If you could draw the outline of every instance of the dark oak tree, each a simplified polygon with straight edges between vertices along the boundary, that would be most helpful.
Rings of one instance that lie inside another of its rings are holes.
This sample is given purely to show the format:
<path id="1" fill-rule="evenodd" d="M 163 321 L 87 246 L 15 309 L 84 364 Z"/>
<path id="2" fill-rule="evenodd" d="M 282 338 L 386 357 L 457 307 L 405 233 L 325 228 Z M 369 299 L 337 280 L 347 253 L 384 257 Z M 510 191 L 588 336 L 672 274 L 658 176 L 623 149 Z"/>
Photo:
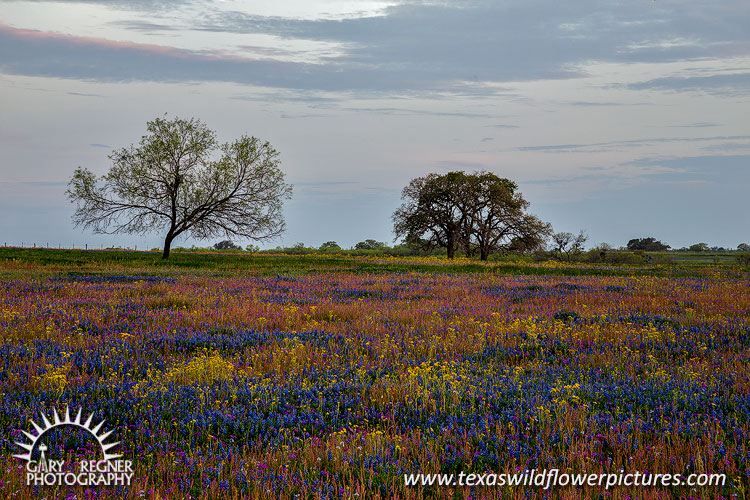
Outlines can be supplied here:
<path id="1" fill-rule="evenodd" d="M 467 176 L 468 185 L 464 190 L 466 199 L 464 203 L 468 214 L 465 225 L 468 242 L 466 246 L 467 256 L 476 248 L 479 252 L 481 260 L 486 260 L 491 253 L 499 251 L 531 251 L 543 246 L 550 229 L 548 225 L 533 215 L 526 213 L 529 204 L 517 190 L 517 183 L 488 172 L 483 171 Z"/>
<path id="2" fill-rule="evenodd" d="M 463 190 L 466 185 L 466 175 L 462 172 L 451 172 L 444 175 L 430 174 L 412 180 L 402 191 L 403 205 L 393 213 L 394 232 L 397 238 L 403 237 L 408 243 L 421 243 L 425 248 L 440 247 L 446 248 L 448 258 L 454 258 L 456 250 L 464 237 L 467 214 L 464 205 L 465 200 Z"/>
<path id="3" fill-rule="evenodd" d="M 404 188 L 402 195 L 403 205 L 393 214 L 394 230 L 397 238 L 402 236 L 408 242 L 421 242 L 426 246 L 446 248 L 448 257 L 452 259 L 459 248 L 469 257 L 479 250 L 481 260 L 487 260 L 490 253 L 500 251 L 531 251 L 543 245 L 550 231 L 549 225 L 525 212 L 529 204 L 518 191 L 515 183 L 485 171 L 469 174 L 459 171 L 442 175 L 432 174 L 414 179 Z"/>
<path id="4" fill-rule="evenodd" d="M 284 175 L 279 166 L 279 154 L 270 144 L 253 137 L 243 136 L 231 143 L 218 144 L 213 131 L 197 119 L 174 119 L 158 118 L 147 123 L 148 134 L 142 137 L 139 144 L 113 151 L 109 158 L 113 162 L 109 172 L 99 179 L 88 169 L 78 167 L 68 185 L 67 196 L 77 205 L 73 218 L 75 224 L 91 229 L 97 233 L 145 233 L 156 231 L 164 231 L 164 259 L 168 258 L 173 240 L 182 234 L 201 239 L 222 235 L 246 237 L 257 241 L 278 236 L 286 229 L 282 213 L 283 200 L 291 197 L 292 188 L 284 182 Z"/>
<path id="5" fill-rule="evenodd" d="M 670 246 L 661 242 L 653 237 L 647 237 L 645 238 L 635 238 L 628 241 L 627 246 L 628 250 L 635 251 L 635 250 L 652 251 L 663 251 L 668 250 Z"/>

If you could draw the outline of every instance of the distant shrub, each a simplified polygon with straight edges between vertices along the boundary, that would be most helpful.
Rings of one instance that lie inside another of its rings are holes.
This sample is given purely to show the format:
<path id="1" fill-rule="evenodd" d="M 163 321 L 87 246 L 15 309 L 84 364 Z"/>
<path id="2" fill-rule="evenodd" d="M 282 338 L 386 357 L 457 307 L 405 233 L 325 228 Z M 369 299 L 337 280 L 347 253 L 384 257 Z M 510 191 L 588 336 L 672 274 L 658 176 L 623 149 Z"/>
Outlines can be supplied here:
<path id="1" fill-rule="evenodd" d="M 627 244 L 627 249 L 638 251 L 638 250 L 645 251 L 663 251 L 668 250 L 670 246 L 652 237 L 645 238 L 639 238 L 631 239 Z"/>
<path id="2" fill-rule="evenodd" d="M 383 242 L 377 241 L 373 239 L 368 239 L 357 243 L 354 248 L 361 250 L 382 250 L 387 248 L 387 245 Z"/>
<path id="3" fill-rule="evenodd" d="M 610 250 L 599 248 L 595 248 L 588 251 L 585 257 L 585 261 L 591 263 L 619 264 L 630 265 L 638 265 L 648 263 L 648 258 L 644 251 L 638 250 L 633 252 L 614 250 Z"/>
<path id="4" fill-rule="evenodd" d="M 294 246 L 281 249 L 281 252 L 286 254 L 293 255 L 302 255 L 316 253 L 318 249 L 306 247 L 304 243 L 298 241 Z"/>
<path id="5" fill-rule="evenodd" d="M 219 250 L 241 250 L 241 247 L 235 244 L 230 240 L 224 240 L 217 243 L 213 246 L 214 249 Z"/>
<path id="6" fill-rule="evenodd" d="M 581 317 L 580 315 L 572 311 L 567 311 L 563 310 L 558 312 L 553 315 L 554 319 L 565 322 L 572 322 Z"/>

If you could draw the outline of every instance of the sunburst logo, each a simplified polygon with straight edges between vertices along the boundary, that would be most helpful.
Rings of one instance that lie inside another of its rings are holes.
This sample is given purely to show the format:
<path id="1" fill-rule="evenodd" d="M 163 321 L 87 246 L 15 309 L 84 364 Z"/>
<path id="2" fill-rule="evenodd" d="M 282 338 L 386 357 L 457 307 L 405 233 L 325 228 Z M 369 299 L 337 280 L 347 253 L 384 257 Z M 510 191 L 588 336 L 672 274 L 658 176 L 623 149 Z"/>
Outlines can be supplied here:
<path id="1" fill-rule="evenodd" d="M 129 485 L 133 475 L 132 460 L 120 460 L 121 454 L 110 453 L 111 449 L 118 445 L 120 441 L 108 443 L 107 440 L 113 431 L 103 431 L 104 420 L 95 425 L 93 423 L 93 413 L 83 422 L 80 408 L 75 417 L 71 419 L 69 407 L 66 407 L 64 418 L 61 418 L 56 409 L 53 409 L 53 421 L 49 419 L 45 413 L 41 411 L 42 425 L 32 420 L 30 422 L 36 434 L 22 430 L 20 431 L 30 442 L 15 441 L 16 445 L 27 452 L 13 456 L 26 462 L 27 478 L 27 485 L 45 485 L 49 486 L 60 485 L 84 485 L 88 486 L 105 485 Z M 47 446 L 42 439 L 52 430 L 61 427 L 71 427 L 81 429 L 95 439 L 101 451 L 102 460 L 86 460 L 78 462 L 78 472 L 74 468 L 65 471 L 64 460 L 56 460 L 46 457 Z M 33 460 L 34 450 L 39 450 L 39 460 Z"/>

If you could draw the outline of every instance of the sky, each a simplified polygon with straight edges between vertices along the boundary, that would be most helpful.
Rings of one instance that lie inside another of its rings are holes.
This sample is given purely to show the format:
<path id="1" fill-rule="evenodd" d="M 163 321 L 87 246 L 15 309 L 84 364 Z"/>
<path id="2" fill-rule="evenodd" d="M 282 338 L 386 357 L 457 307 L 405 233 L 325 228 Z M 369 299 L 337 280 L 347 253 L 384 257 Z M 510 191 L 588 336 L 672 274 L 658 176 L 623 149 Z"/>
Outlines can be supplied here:
<path id="1" fill-rule="evenodd" d="M 391 215 L 400 204 L 401 189 L 412 179 L 433 172 L 486 170 L 517 182 L 532 211 L 558 231 L 587 232 L 590 246 L 603 242 L 619 247 L 632 238 L 653 236 L 677 248 L 700 242 L 731 248 L 750 240 L 748 197 L 750 175 L 750 4 L 745 0 L 575 0 L 464 0 L 442 1 L 416 0 L 114 0 L 54 1 L 0 0 L 0 245 L 160 247 L 162 235 L 98 235 L 73 226 L 65 188 L 76 166 L 84 167 L 102 176 L 109 168 L 111 151 L 140 141 L 149 120 L 165 115 L 203 120 L 225 142 L 246 134 L 267 140 L 280 152 L 281 166 L 295 192 L 284 208 L 287 230 L 281 239 L 261 244 L 265 248 L 302 242 L 312 247 L 333 239 L 345 248 L 368 238 L 393 243 Z M 217 240 L 178 240 L 176 245 L 213 245 Z"/>

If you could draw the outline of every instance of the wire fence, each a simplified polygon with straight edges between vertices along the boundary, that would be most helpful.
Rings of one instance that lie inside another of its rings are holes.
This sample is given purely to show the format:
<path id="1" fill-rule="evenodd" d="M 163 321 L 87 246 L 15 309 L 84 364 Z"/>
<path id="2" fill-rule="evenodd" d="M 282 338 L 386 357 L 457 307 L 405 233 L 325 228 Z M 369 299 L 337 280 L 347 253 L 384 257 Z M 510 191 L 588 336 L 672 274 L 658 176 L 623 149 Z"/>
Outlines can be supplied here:
<path id="1" fill-rule="evenodd" d="M 3 242 L 3 248 L 30 249 L 42 249 L 77 250 L 123 250 L 138 251 L 138 245 L 130 246 L 105 246 L 104 244 L 92 245 L 85 243 L 81 246 L 74 244 L 61 244 L 63 243 L 51 244 L 48 242 L 43 243 L 29 242 L 11 243 Z M 141 251 L 150 250 L 149 248 L 141 247 Z"/>

